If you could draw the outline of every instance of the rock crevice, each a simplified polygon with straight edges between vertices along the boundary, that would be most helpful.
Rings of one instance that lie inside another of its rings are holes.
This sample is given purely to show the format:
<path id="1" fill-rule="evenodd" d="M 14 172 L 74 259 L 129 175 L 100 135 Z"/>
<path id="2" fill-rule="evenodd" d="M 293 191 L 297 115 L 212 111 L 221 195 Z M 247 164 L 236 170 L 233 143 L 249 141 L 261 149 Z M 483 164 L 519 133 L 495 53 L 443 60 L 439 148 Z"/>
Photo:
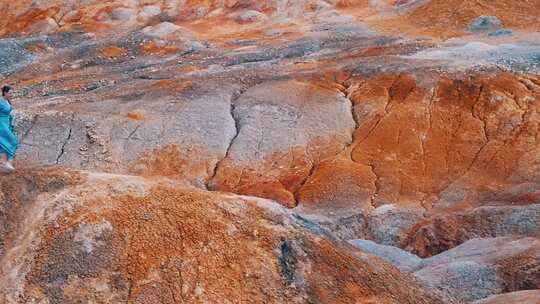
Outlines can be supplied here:
<path id="1" fill-rule="evenodd" d="M 64 155 L 66 151 L 64 150 L 71 139 L 73 130 L 73 123 L 75 119 L 75 114 L 74 112 L 71 116 L 69 124 L 69 128 L 68 133 L 66 138 L 61 144 L 60 150 L 58 155 L 56 158 L 56 164 L 60 164 L 60 161 L 61 159 Z"/>

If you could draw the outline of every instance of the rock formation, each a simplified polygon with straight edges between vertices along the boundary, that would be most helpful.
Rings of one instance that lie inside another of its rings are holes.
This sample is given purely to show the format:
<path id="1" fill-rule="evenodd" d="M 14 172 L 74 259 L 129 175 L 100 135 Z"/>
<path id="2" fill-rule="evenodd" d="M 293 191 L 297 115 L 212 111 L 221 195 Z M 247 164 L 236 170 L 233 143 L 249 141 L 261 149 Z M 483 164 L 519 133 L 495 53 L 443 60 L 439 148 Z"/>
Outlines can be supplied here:
<path id="1" fill-rule="evenodd" d="M 21 141 L 13 174 L 0 176 L 0 297 L 4 303 L 463 303 L 534 303 L 540 289 L 539 247 L 540 225 L 540 42 L 538 1 L 481 0 L 472 2 L 428 0 L 400 1 L 367 0 L 237 1 L 103 1 L 0 1 L 0 74 L 4 83 L 13 85 L 16 131 Z"/>

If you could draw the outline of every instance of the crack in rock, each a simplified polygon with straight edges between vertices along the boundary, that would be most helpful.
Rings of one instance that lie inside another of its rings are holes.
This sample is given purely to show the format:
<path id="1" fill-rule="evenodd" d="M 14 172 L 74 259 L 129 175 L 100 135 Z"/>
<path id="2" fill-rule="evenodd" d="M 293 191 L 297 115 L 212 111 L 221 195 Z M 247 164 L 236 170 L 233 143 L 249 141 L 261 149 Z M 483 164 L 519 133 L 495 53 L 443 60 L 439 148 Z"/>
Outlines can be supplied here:
<path id="1" fill-rule="evenodd" d="M 247 89 L 241 90 L 235 94 L 231 96 L 230 106 L 230 110 L 229 112 L 231 117 L 234 122 L 235 130 L 235 134 L 232 138 L 228 144 L 224 157 L 217 162 L 216 163 L 211 177 L 209 177 L 206 183 L 206 189 L 210 191 L 215 190 L 216 185 L 211 185 L 211 183 L 215 178 L 223 161 L 229 157 L 232 146 L 236 140 L 240 133 L 240 129 L 239 120 L 234 114 L 235 108 L 235 103 L 243 94 Z"/>
<path id="2" fill-rule="evenodd" d="M 59 154 L 56 159 L 56 164 L 59 164 L 60 160 L 65 153 L 65 148 L 70 140 L 72 136 L 72 127 L 75 117 L 75 113 L 73 113 L 70 122 L 68 135 L 66 139 L 63 143 Z"/>

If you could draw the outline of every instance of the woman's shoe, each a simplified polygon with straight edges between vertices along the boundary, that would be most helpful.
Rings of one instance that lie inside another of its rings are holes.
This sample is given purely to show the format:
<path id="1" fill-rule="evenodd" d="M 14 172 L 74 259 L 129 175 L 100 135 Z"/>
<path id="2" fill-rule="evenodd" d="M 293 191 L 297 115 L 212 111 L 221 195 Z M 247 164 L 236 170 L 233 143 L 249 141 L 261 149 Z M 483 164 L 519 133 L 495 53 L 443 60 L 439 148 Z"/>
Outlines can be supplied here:
<path id="1" fill-rule="evenodd" d="M 2 167 L 2 171 L 7 172 L 11 172 L 15 171 L 15 169 L 13 165 L 9 161 L 5 163 L 4 163 Z"/>

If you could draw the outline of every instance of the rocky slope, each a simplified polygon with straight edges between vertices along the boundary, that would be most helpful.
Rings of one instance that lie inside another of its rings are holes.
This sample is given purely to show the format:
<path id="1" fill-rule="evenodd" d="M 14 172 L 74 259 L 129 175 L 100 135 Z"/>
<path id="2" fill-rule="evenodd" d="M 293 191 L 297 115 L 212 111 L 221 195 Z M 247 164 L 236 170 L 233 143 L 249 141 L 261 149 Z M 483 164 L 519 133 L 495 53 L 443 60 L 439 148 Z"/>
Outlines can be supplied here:
<path id="1" fill-rule="evenodd" d="M 540 34 L 534 21 L 540 17 L 539 1 L 476 1 L 457 6 L 451 1 L 87 1 L 0 1 L 5 18 L 0 23 L 0 75 L 15 87 L 16 127 L 21 143 L 16 165 L 21 172 L 0 178 L 3 193 L 1 241 L 2 297 L 6 303 L 137 303 L 246 302 L 291 303 L 442 303 L 534 300 L 540 287 L 538 246 L 540 211 Z"/>
<path id="2" fill-rule="evenodd" d="M 5 206 L 2 257 L 2 301 L 28 303 L 163 303 L 224 302 L 297 303 L 315 302 L 350 303 L 358 300 L 367 303 L 445 303 L 444 299 L 423 290 L 413 278 L 372 257 L 354 251 L 275 203 L 261 199 L 224 194 L 215 194 L 166 180 L 149 180 L 141 177 L 79 172 L 64 172 L 57 169 L 20 172 L 2 180 Z M 18 193 L 5 191 L 14 185 L 20 187 Z"/>

